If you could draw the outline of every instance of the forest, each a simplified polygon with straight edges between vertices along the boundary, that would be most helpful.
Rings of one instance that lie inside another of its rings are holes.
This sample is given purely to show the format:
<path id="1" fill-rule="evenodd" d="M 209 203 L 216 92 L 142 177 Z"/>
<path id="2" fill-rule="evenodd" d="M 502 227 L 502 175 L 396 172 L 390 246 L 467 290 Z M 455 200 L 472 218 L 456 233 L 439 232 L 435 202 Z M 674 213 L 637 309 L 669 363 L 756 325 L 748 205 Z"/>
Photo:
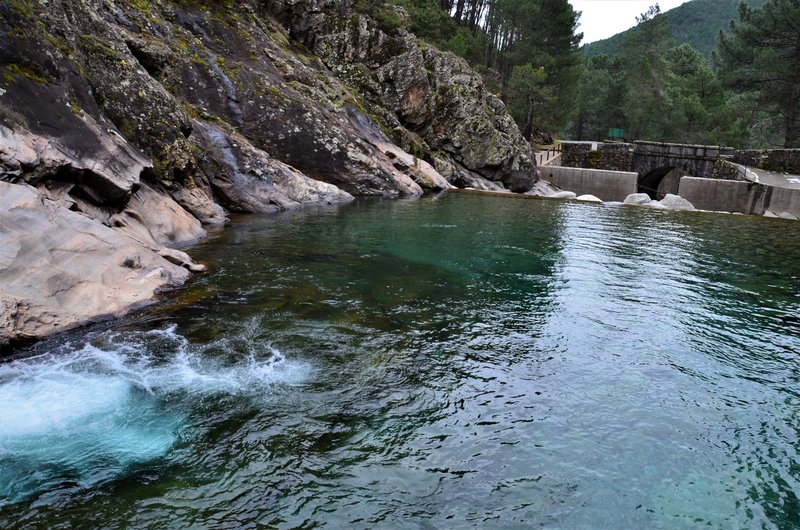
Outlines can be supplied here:
<path id="1" fill-rule="evenodd" d="M 756 5 L 741 3 L 724 30 L 716 35 L 716 49 L 709 55 L 671 37 L 687 33 L 685 27 L 675 31 L 656 3 L 637 18 L 637 27 L 625 33 L 620 53 L 588 56 L 581 49 L 582 34 L 578 32 L 580 16 L 566 0 L 393 0 L 377 10 L 377 19 L 390 28 L 403 23 L 390 8 L 391 4 L 402 5 L 411 15 L 409 30 L 431 43 L 465 58 L 484 76 L 488 86 L 502 97 L 526 137 L 538 143 L 550 143 L 554 137 L 577 140 L 634 139 L 743 147 L 800 147 L 798 128 L 800 99 L 800 0 L 770 0 Z"/>

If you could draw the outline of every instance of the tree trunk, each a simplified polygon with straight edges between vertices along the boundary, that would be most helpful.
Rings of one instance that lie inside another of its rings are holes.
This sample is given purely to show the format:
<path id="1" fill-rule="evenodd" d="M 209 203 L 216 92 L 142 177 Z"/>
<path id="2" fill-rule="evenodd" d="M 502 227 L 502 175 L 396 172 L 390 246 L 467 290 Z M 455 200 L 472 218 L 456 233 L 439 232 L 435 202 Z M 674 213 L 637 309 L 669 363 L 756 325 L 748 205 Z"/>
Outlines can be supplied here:
<path id="1" fill-rule="evenodd" d="M 528 97 L 528 109 L 526 118 L 525 123 L 521 131 L 524 138 L 529 141 L 531 139 L 533 128 L 533 118 L 534 100 L 533 96 L 529 92 Z"/>
<path id="2" fill-rule="evenodd" d="M 794 94 L 790 94 L 786 116 L 785 129 L 785 137 L 784 148 L 793 148 L 795 145 L 795 141 L 797 137 L 798 115 L 798 96 Z"/>
<path id="3" fill-rule="evenodd" d="M 464 11 L 465 4 L 465 0 L 457 0 L 456 9 L 455 13 L 454 13 L 453 17 L 458 24 L 461 24 Z"/>

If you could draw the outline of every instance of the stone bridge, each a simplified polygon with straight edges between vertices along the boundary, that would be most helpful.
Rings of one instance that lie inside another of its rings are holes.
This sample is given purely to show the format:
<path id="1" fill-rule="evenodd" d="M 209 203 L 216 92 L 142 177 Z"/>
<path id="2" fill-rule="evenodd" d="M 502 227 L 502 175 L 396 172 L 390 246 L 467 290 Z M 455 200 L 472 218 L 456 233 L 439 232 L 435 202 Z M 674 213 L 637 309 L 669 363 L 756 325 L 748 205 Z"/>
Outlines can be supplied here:
<path id="1" fill-rule="evenodd" d="M 647 193 L 654 198 L 662 198 L 667 193 L 677 193 L 679 181 L 682 176 L 688 175 L 706 178 L 718 178 L 721 160 L 732 159 L 735 151 L 733 148 L 712 146 L 676 144 L 637 141 L 634 145 L 630 170 L 635 172 L 639 175 L 638 182 L 639 192 Z"/>
<path id="2" fill-rule="evenodd" d="M 633 143 L 606 142 L 602 143 L 580 142 L 564 142 L 561 162 L 562 166 L 618 171 L 630 171 L 638 173 L 638 190 L 658 200 L 668 193 L 677 193 L 681 177 L 686 176 L 734 180 L 739 179 L 740 170 L 733 164 L 760 168 L 771 171 L 800 174 L 800 149 L 746 150 L 738 150 L 728 147 L 637 141 Z"/>

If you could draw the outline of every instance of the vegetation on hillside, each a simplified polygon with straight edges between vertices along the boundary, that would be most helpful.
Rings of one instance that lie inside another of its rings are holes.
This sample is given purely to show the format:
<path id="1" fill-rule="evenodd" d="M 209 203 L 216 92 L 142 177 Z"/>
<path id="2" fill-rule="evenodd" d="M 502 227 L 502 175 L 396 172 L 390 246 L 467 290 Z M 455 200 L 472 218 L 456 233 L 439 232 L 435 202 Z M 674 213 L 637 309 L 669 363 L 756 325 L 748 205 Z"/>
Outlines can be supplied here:
<path id="1" fill-rule="evenodd" d="M 666 17 L 655 6 L 638 18 L 637 30 L 628 34 L 624 43 L 624 52 L 615 58 L 602 55 L 587 59 L 581 84 L 578 113 L 570 132 L 574 139 L 605 139 L 609 128 L 623 129 L 625 139 L 644 139 L 685 143 L 740 145 L 747 143 L 747 125 L 741 116 L 738 99 L 727 93 L 711 66 L 702 54 L 687 44 L 673 46 Z"/>
<path id="2" fill-rule="evenodd" d="M 605 139 L 611 128 L 624 129 L 624 138 L 688 143 L 719 144 L 741 147 L 795 147 L 799 145 L 797 128 L 800 103 L 800 51 L 795 44 L 800 41 L 800 4 L 795 0 L 768 0 L 761 9 L 741 4 L 740 22 L 731 24 L 731 34 L 719 33 L 720 50 L 712 62 L 687 43 L 677 44 L 670 38 L 669 19 L 655 6 L 638 18 L 639 24 L 625 36 L 622 53 L 615 56 L 600 55 L 586 59 L 579 95 L 579 108 L 569 133 L 575 139 Z"/>
<path id="3" fill-rule="evenodd" d="M 668 36 L 676 42 L 688 44 L 710 59 L 713 51 L 717 49 L 719 30 L 728 30 L 730 21 L 736 17 L 738 6 L 742 0 L 693 0 L 663 13 L 669 26 Z M 592 57 L 604 54 L 610 56 L 616 56 L 622 54 L 624 50 L 623 44 L 625 39 L 638 29 L 634 27 L 609 38 L 587 44 L 582 47 L 582 52 L 585 57 Z M 756 7 L 761 6 L 765 0 L 745 0 L 750 5 Z"/>

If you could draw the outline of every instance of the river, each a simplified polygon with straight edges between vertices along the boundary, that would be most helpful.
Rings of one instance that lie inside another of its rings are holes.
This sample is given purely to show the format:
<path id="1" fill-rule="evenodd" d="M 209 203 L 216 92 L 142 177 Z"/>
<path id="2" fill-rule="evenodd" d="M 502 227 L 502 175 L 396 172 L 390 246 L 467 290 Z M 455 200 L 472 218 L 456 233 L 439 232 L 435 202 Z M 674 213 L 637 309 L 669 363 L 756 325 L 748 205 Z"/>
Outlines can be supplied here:
<path id="1" fill-rule="evenodd" d="M 5 528 L 450 528 L 691 528 L 784 528 L 800 526 L 800 223 L 771 219 L 451 193 L 409 201 L 358 201 L 350 205 L 270 216 L 239 217 L 190 251 L 212 271 L 160 304 L 129 319 L 46 341 L 0 364 L 0 527 Z"/>

